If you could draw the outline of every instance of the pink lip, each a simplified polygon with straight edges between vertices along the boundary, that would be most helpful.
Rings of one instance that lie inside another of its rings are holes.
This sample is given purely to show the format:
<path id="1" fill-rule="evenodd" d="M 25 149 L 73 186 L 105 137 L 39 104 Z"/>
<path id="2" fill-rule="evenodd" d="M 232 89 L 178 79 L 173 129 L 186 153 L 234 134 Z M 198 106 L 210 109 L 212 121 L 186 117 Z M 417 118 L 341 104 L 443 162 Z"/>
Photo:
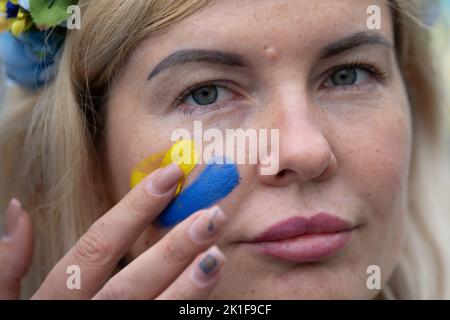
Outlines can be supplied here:
<path id="1" fill-rule="evenodd" d="M 246 243 L 250 248 L 269 256 L 292 261 L 301 262 L 309 262 L 319 260 L 333 255 L 345 247 L 350 240 L 353 227 L 351 223 L 336 216 L 326 213 L 319 213 L 310 218 L 298 217 L 294 217 L 278 223 L 269 228 L 250 241 Z"/>

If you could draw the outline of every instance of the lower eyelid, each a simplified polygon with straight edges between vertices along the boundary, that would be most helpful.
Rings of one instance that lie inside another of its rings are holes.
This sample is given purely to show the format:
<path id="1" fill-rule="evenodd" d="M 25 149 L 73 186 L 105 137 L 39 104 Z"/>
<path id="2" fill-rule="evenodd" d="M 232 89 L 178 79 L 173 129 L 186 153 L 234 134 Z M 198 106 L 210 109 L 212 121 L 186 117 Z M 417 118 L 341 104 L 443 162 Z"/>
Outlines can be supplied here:
<path id="1" fill-rule="evenodd" d="M 177 107 L 177 111 L 178 111 L 186 115 L 192 115 L 195 113 L 199 115 L 202 115 L 211 112 L 225 110 L 228 108 L 233 108 L 234 105 L 241 103 L 239 102 L 246 99 L 242 96 L 241 98 L 233 99 L 222 102 L 201 106 L 197 106 L 184 104 L 180 105 Z"/>
<path id="2" fill-rule="evenodd" d="M 224 107 L 222 106 L 215 106 L 211 107 L 205 106 L 198 106 L 186 105 L 181 107 L 177 110 L 180 112 L 184 114 L 182 115 L 189 116 L 198 115 L 198 116 L 206 114 L 212 112 L 219 111 Z"/>
<path id="3" fill-rule="evenodd" d="M 363 83 L 356 85 L 336 86 L 321 86 L 322 90 L 324 90 L 328 92 L 345 92 L 360 91 L 369 90 L 375 88 L 378 83 L 379 82 L 375 79 L 371 79 L 367 80 Z"/>

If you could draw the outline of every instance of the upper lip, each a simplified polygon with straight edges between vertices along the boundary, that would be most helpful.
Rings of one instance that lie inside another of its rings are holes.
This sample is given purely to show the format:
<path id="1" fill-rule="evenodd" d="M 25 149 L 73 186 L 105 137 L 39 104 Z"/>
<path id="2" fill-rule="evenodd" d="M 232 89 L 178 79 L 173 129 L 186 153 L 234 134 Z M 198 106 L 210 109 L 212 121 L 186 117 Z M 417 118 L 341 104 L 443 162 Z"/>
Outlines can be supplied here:
<path id="1" fill-rule="evenodd" d="M 283 221 L 276 223 L 248 242 L 266 242 L 283 240 L 296 237 L 307 234 L 330 233 L 346 231 L 351 230 L 353 227 L 352 223 L 337 216 L 329 213 L 322 212 L 314 215 L 309 218 L 299 216 L 295 216 Z"/>

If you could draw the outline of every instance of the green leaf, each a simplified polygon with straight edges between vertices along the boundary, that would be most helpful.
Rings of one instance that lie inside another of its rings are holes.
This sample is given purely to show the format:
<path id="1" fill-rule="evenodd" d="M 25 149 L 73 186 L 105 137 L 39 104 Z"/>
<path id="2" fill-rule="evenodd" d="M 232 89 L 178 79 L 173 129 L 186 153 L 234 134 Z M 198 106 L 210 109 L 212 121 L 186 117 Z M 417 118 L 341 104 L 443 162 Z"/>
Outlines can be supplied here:
<path id="1" fill-rule="evenodd" d="M 36 25 L 43 25 L 49 27 L 54 27 L 58 25 L 69 17 L 69 15 L 67 12 L 67 8 L 71 5 L 76 4 L 77 1 L 71 0 L 30 0 L 30 13 L 32 17 L 33 21 Z"/>

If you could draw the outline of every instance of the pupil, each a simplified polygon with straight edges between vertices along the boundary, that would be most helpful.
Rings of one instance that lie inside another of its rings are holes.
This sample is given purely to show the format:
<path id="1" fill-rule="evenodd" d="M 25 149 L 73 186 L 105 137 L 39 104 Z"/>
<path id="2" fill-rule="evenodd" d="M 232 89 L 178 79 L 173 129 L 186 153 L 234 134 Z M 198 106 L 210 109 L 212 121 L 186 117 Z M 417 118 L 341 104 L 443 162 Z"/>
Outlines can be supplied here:
<path id="1" fill-rule="evenodd" d="M 351 85 L 355 83 L 356 81 L 357 76 L 356 71 L 355 69 L 346 69 L 338 72 L 332 77 L 332 81 L 334 85 Z"/>
<path id="2" fill-rule="evenodd" d="M 206 105 L 214 103 L 216 100 L 218 95 L 217 88 L 214 86 L 209 86 L 207 87 L 203 87 L 194 91 L 193 94 L 193 98 L 195 102 L 201 105 Z"/>

